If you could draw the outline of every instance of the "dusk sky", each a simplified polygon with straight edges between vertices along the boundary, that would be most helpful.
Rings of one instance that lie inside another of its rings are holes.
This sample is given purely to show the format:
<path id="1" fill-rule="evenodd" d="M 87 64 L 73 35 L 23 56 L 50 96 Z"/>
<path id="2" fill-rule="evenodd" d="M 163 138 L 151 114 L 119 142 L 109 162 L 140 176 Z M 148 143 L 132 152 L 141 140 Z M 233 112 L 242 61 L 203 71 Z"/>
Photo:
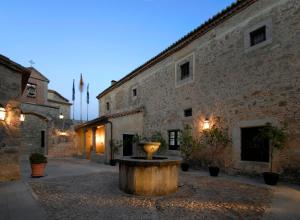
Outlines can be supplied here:
<path id="1" fill-rule="evenodd" d="M 96 97 L 99 93 L 109 86 L 111 80 L 118 80 L 149 59 L 226 7 L 231 4 L 234 0 L 104 0 L 64 0 L 39 1 L 35 0 L 1 0 L 0 8 L 1 32 L 0 36 L 1 48 L 0 53 L 18 63 L 25 66 L 29 66 L 29 60 L 34 60 L 34 67 L 50 79 L 49 89 L 56 90 L 71 101 L 72 95 L 72 79 L 76 79 L 75 118 L 79 120 L 79 92 L 78 87 L 80 73 L 83 73 L 84 82 L 90 84 L 90 108 L 89 113 L 90 119 L 98 117 L 98 103 Z M 86 104 L 84 104 L 84 119 L 86 118 Z M 86 95 L 84 92 L 84 103 Z"/>

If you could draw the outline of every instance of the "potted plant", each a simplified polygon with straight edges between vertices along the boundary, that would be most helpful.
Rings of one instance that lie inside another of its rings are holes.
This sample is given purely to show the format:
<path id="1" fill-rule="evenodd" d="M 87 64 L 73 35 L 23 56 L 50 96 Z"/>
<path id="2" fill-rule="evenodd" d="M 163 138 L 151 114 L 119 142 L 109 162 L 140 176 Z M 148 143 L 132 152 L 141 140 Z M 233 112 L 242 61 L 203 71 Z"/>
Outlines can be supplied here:
<path id="1" fill-rule="evenodd" d="M 111 157 L 110 164 L 111 166 L 115 166 L 117 162 L 117 160 L 115 158 L 115 153 L 116 155 L 119 151 L 120 146 L 121 148 L 121 143 L 117 142 L 116 142 L 113 140 L 110 141 L 111 151 Z"/>
<path id="2" fill-rule="evenodd" d="M 220 168 L 219 168 L 217 159 L 216 158 L 221 152 L 227 146 L 230 141 L 228 137 L 228 133 L 227 130 L 222 130 L 222 129 L 215 126 L 214 125 L 211 129 L 203 130 L 202 136 L 201 138 L 203 146 L 208 147 L 209 147 L 210 155 L 210 160 L 209 171 L 210 175 L 215 177 L 218 176 Z"/>
<path id="3" fill-rule="evenodd" d="M 182 160 L 181 167 L 182 171 L 188 171 L 190 166 L 190 159 L 193 152 L 199 145 L 197 141 L 193 138 L 192 133 L 191 127 L 188 125 L 186 125 L 183 130 L 181 134 L 180 141 L 180 149 L 181 155 L 183 158 L 183 162 Z"/>
<path id="4" fill-rule="evenodd" d="M 32 153 L 30 156 L 29 161 L 30 159 L 32 174 L 31 172 L 31 177 L 43 177 L 44 175 L 44 171 L 47 161 L 47 157 L 40 153 Z"/>
<path id="5" fill-rule="evenodd" d="M 279 179 L 279 173 L 273 172 L 273 154 L 275 149 L 279 150 L 283 148 L 284 147 L 287 136 L 286 130 L 286 126 L 282 127 L 282 128 L 274 126 L 270 123 L 266 123 L 266 125 L 261 129 L 260 130 L 259 135 L 255 138 L 266 139 L 269 141 L 270 151 L 270 171 L 268 172 L 264 172 L 263 175 L 265 183 L 269 185 L 276 185 Z"/>

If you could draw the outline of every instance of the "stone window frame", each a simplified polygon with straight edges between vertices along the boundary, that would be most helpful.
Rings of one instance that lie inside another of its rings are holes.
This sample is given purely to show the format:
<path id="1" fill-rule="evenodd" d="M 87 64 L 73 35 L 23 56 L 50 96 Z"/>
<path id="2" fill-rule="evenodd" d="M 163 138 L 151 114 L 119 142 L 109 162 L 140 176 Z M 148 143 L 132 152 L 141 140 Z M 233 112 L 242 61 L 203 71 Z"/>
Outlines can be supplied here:
<path id="1" fill-rule="evenodd" d="M 268 18 L 253 25 L 249 28 L 245 30 L 244 35 L 244 42 L 245 52 L 249 52 L 256 49 L 260 48 L 272 43 L 272 19 L 270 18 Z M 265 26 L 266 35 L 266 39 L 263 41 L 259 43 L 252 46 L 251 45 L 251 40 L 250 35 L 255 31 L 263 27 Z"/>
<path id="2" fill-rule="evenodd" d="M 175 88 L 185 85 L 194 81 L 195 65 L 195 53 L 193 52 L 185 56 L 175 62 Z M 189 74 L 190 76 L 185 78 L 181 80 L 181 65 L 186 64 L 184 63 L 189 62 L 189 70 L 190 68 Z"/>
<path id="3" fill-rule="evenodd" d="M 244 167 L 244 165 L 250 165 L 250 166 L 254 165 L 263 168 L 268 168 L 270 161 L 269 162 L 249 161 L 242 160 L 241 155 L 241 128 L 254 127 L 263 126 L 267 124 L 265 123 L 270 123 L 274 125 L 278 125 L 278 124 L 275 119 L 271 118 L 264 118 L 266 119 L 247 120 L 241 121 L 236 124 L 233 128 L 232 133 L 233 155 L 233 158 L 235 162 L 235 165 L 237 168 Z"/>

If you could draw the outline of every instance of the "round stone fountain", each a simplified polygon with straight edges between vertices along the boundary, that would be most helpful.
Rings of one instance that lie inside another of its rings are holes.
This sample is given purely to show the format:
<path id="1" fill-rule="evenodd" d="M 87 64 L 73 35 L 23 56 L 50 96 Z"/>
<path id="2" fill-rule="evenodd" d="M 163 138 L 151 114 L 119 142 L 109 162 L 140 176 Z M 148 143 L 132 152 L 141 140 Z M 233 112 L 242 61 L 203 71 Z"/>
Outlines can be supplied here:
<path id="1" fill-rule="evenodd" d="M 178 185 L 179 167 L 180 159 L 178 158 L 157 157 L 152 155 L 159 149 L 160 143 L 154 142 L 146 142 L 141 144 L 145 152 L 147 153 L 147 157 L 124 157 L 118 160 L 119 162 L 119 186 L 121 190 L 125 192 L 130 194 L 141 195 L 150 195 L 155 196 L 166 195 L 177 191 Z"/>

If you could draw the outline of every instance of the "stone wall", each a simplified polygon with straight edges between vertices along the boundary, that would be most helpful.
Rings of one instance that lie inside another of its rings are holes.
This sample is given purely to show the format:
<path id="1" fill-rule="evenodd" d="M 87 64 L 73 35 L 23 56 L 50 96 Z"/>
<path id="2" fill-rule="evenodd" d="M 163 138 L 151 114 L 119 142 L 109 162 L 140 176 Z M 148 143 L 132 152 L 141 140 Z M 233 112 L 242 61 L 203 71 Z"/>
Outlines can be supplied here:
<path id="1" fill-rule="evenodd" d="M 28 81 L 28 83 L 31 83 L 36 85 L 36 97 L 29 97 L 28 98 L 26 88 L 22 96 L 22 102 L 26 102 L 44 105 L 47 104 L 47 97 L 48 85 L 49 81 L 43 76 L 34 69 L 32 67 L 30 77 Z"/>
<path id="2" fill-rule="evenodd" d="M 19 179 L 20 175 L 19 167 L 18 154 L 18 147 L 20 143 L 20 136 L 19 127 L 20 123 L 19 118 L 20 114 L 19 103 L 17 99 L 21 94 L 22 75 L 7 68 L 1 65 L 0 66 L 0 104 L 5 108 L 6 112 L 6 117 L 4 121 L 0 121 L 0 178 L 0 182 L 5 181 Z"/>
<path id="3" fill-rule="evenodd" d="M 260 0 L 215 28 L 177 52 L 100 98 L 100 115 L 126 111 L 143 106 L 145 110 L 143 121 L 133 117 L 131 120 L 136 121 L 136 126 L 147 134 L 159 130 L 167 139 L 167 131 L 173 129 L 182 129 L 185 124 L 192 124 L 196 135 L 201 129 L 204 120 L 207 116 L 213 124 L 214 118 L 222 118 L 223 126 L 228 127 L 230 136 L 233 142 L 227 163 L 232 171 L 261 172 L 268 169 L 269 164 L 247 163 L 241 163 L 240 156 L 240 137 L 234 132 L 244 125 L 269 121 L 277 124 L 288 123 L 289 131 L 294 134 L 289 137 L 289 142 L 286 149 L 277 155 L 277 161 L 281 161 L 280 170 L 283 171 L 287 169 L 294 170 L 300 174 L 300 147 L 298 143 L 300 135 L 300 104 L 300 62 L 299 25 L 300 15 L 299 11 L 300 2 L 296 0 L 280 0 L 276 1 Z M 253 27 L 259 24 L 271 24 L 271 39 L 261 47 L 250 49 L 245 42 L 245 37 Z M 176 87 L 175 71 L 180 60 L 193 56 L 193 80 Z M 185 108 L 193 108 L 193 117 L 185 118 L 183 114 Z M 108 113 L 105 108 L 106 102 L 110 102 L 111 109 Z M 137 97 L 132 97 L 132 88 L 137 88 Z M 120 131 L 113 131 L 117 134 Z"/>

